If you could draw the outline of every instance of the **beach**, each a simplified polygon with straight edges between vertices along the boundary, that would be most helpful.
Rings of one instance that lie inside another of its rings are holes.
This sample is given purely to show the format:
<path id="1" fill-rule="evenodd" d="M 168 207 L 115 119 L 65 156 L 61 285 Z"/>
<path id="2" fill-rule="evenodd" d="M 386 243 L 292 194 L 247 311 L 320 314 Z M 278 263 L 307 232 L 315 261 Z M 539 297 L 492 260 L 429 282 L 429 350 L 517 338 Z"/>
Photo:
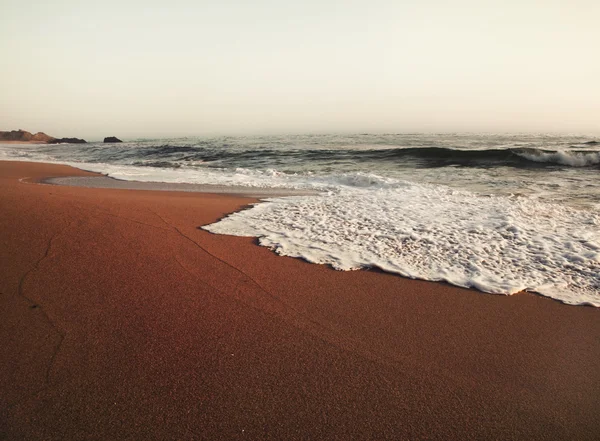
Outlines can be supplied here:
<path id="1" fill-rule="evenodd" d="M 1 240 L 0 307 L 0 438 L 17 439 L 596 439 L 600 430 L 600 309 L 566 304 L 533 294 L 492 295 L 439 283 L 413 280 L 379 271 L 340 271 L 277 254 L 256 244 L 256 239 L 212 234 L 199 228 L 258 201 L 252 198 L 221 194 L 70 187 L 36 183 L 47 177 L 91 176 L 95 174 L 62 165 L 0 161 Z"/>

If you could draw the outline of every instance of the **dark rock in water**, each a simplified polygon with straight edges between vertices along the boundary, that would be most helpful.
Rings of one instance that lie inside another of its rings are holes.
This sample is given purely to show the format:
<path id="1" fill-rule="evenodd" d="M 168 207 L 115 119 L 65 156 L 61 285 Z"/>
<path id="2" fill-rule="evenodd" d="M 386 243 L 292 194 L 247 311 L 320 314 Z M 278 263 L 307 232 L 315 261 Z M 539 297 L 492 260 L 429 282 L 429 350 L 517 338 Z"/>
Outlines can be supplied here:
<path id="1" fill-rule="evenodd" d="M 47 142 L 50 144 L 68 143 L 79 144 L 87 143 L 88 142 L 83 139 L 73 138 L 57 138 Z"/>
<path id="2" fill-rule="evenodd" d="M 582 144 L 591 145 L 595 145 L 600 143 L 597 141 L 589 141 Z"/>
<path id="3" fill-rule="evenodd" d="M 119 139 L 116 137 L 112 136 L 110 137 L 105 137 L 103 142 L 106 143 L 120 143 L 123 141 Z"/>

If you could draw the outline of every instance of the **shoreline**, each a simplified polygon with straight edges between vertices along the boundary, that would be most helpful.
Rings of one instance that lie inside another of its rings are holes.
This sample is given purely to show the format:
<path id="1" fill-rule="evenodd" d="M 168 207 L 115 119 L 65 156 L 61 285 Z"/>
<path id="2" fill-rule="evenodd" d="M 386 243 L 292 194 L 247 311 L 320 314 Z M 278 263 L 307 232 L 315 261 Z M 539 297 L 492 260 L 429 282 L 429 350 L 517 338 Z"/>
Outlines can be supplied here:
<path id="1" fill-rule="evenodd" d="M 38 184 L 66 186 L 85 188 L 95 188 L 150 191 L 183 192 L 220 194 L 258 199 L 257 203 L 267 198 L 314 195 L 320 194 L 316 191 L 305 190 L 266 188 L 247 187 L 230 185 L 220 185 L 142 181 L 132 181 L 115 178 L 103 173 L 91 171 L 69 165 L 65 166 L 88 173 L 94 176 L 73 176 L 45 177 L 34 181 Z M 581 303 L 577 304 L 567 303 L 559 299 L 531 290 L 523 290 L 517 293 L 508 294 L 483 291 L 472 287 L 465 287 L 454 285 L 448 282 L 406 277 L 397 273 L 389 272 L 390 274 L 410 280 L 419 280 L 471 290 L 488 295 L 509 295 L 523 294 L 539 296 L 570 306 L 598 308 L 590 303 Z M 362 268 L 363 271 L 377 271 L 388 272 L 376 267 Z M 41 163 L 51 165 L 53 163 Z"/>
<path id="2" fill-rule="evenodd" d="M 215 235 L 198 228 L 258 200 L 222 194 L 24 184 L 21 179 L 92 177 L 98 174 L 54 164 L 0 161 L 2 262 L 0 324 L 0 373 L 6 380 L 0 388 L 0 432 L 10 439 L 75 438 L 188 439 L 192 438 L 331 439 L 365 438 L 492 439 L 594 439 L 600 429 L 600 371 L 600 316 L 597 308 L 573 307 L 536 294 L 492 295 L 434 282 L 419 281 L 377 271 L 342 272 L 273 253 L 250 238 Z"/>
<path id="3" fill-rule="evenodd" d="M 38 183 L 53 185 L 58 185 L 85 188 L 98 188 L 131 190 L 154 191 L 183 192 L 194 192 L 199 193 L 222 194 L 254 198 L 261 198 L 293 196 L 315 195 L 319 193 L 315 191 L 287 189 L 265 188 L 203 184 L 158 182 L 144 181 L 132 181 L 115 178 L 105 175 L 97 176 L 76 176 L 52 177 L 41 179 Z"/>

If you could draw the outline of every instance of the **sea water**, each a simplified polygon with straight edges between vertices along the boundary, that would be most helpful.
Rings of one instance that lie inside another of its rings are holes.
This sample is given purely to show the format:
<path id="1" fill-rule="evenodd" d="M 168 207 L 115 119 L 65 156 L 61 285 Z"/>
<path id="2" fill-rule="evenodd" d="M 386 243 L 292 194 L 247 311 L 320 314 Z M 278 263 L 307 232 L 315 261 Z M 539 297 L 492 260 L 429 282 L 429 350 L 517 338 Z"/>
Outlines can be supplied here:
<path id="1" fill-rule="evenodd" d="M 92 143 L 81 145 L 0 145 L 0 159 L 24 160 L 64 163 L 124 180 L 229 185 L 263 188 L 315 190 L 320 194 L 267 199 L 249 209 L 234 214 L 204 228 L 212 233 L 259 237 L 259 243 L 283 254 L 345 270 L 375 267 L 411 278 L 440 281 L 496 294 L 511 294 L 526 289 L 567 303 L 600 306 L 600 145 L 596 137 L 547 135 L 401 134 L 358 134 L 354 135 L 304 135 L 256 137 L 230 137 L 141 140 L 119 144 Z"/>

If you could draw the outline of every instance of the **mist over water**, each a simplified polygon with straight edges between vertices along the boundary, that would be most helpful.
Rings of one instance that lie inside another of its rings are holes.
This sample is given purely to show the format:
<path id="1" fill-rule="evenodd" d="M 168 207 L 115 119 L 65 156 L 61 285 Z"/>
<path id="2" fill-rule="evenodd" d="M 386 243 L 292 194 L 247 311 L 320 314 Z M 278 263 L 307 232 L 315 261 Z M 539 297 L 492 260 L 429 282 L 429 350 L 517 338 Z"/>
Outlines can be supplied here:
<path id="1" fill-rule="evenodd" d="M 410 277 L 444 281 L 489 292 L 508 294 L 527 289 L 568 303 L 600 306 L 600 146 L 597 139 L 578 136 L 534 135 L 413 134 L 308 135 L 251 137 L 186 138 L 138 141 L 116 144 L 0 146 L 0 158 L 67 163 L 127 180 L 231 185 L 266 188 L 319 190 L 319 195 L 272 199 L 205 228 L 212 232 L 259 237 L 260 243 L 284 254 L 326 264 L 342 270 L 375 267 Z"/>

